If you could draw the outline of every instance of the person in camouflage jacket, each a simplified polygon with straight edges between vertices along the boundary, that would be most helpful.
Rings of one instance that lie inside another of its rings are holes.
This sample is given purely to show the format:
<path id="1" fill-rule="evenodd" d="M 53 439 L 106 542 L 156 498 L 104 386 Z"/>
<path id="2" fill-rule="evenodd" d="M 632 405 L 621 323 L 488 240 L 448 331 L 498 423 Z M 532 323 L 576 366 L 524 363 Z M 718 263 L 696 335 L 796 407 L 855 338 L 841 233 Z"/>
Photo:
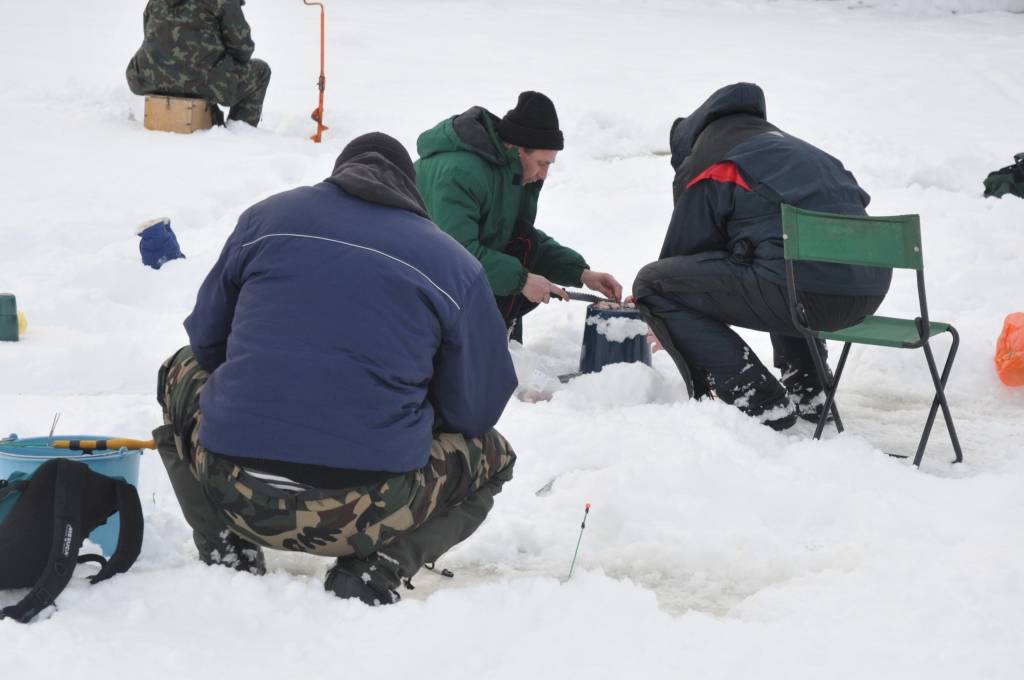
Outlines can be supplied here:
<path id="1" fill-rule="evenodd" d="M 254 126 L 258 125 L 271 73 L 267 62 L 251 58 L 254 50 L 250 29 L 241 8 L 245 0 L 149 0 L 144 11 L 144 41 L 127 66 L 126 77 L 131 91 L 137 95 L 158 94 L 176 96 L 197 97 L 230 108 L 229 119 L 242 121 Z"/>

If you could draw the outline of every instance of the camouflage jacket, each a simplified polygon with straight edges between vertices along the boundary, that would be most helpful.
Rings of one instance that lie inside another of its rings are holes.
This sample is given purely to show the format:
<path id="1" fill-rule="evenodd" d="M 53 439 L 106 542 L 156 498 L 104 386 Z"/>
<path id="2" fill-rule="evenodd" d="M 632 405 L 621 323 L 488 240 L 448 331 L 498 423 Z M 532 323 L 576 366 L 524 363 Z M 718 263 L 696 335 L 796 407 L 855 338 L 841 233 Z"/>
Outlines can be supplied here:
<path id="1" fill-rule="evenodd" d="M 200 92 L 206 82 L 226 79 L 237 64 L 248 62 L 254 50 L 250 29 L 241 9 L 244 0 L 149 0 L 144 11 L 144 41 L 128 65 L 126 75 L 131 92 L 139 95 L 156 93 L 186 95 Z"/>

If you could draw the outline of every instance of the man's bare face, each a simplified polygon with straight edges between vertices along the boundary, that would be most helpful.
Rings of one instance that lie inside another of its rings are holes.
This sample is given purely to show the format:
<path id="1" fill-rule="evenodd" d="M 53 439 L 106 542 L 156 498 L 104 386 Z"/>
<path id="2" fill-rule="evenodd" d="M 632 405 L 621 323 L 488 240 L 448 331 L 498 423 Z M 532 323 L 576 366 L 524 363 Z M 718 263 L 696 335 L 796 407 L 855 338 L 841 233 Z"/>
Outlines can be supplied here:
<path id="1" fill-rule="evenodd" d="M 529 152 L 519 146 L 518 151 L 523 169 L 522 184 L 525 185 L 538 181 L 546 179 L 551 165 L 554 164 L 558 151 L 541 149 L 529 151 Z"/>

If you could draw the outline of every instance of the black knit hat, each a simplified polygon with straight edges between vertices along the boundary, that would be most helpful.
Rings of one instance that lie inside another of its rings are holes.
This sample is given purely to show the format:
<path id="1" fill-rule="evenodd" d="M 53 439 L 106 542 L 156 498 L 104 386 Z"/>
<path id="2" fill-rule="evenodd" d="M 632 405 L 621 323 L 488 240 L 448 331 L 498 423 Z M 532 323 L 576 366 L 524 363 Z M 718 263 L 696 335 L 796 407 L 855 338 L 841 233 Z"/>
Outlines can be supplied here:
<path id="1" fill-rule="evenodd" d="M 546 95 L 533 91 L 525 91 L 520 94 L 515 108 L 511 110 L 498 122 L 497 131 L 502 140 L 510 144 L 528 149 L 562 150 L 564 146 L 563 135 L 559 128 L 558 117 L 552 102 Z"/>
<path id="2" fill-rule="evenodd" d="M 405 147 L 396 139 L 386 134 L 379 132 L 371 132 L 357 137 L 347 144 L 337 158 L 334 168 L 335 174 L 341 165 L 361 154 L 371 152 L 379 153 L 396 166 L 411 180 L 415 183 L 416 175 L 414 165 Z"/>

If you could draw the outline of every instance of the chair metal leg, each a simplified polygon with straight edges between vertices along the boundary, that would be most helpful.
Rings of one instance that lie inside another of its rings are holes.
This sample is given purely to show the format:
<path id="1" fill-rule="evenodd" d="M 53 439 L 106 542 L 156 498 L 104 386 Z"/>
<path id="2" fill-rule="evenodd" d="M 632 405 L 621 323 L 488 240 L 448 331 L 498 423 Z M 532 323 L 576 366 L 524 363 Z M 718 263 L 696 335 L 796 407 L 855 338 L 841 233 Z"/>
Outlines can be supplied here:
<path id="1" fill-rule="evenodd" d="M 825 407 L 821 410 L 822 418 L 818 418 L 818 423 L 814 430 L 814 439 L 820 439 L 825 429 L 826 414 L 830 411 L 836 423 L 836 432 L 843 432 L 843 422 L 839 415 L 839 409 L 836 405 L 836 393 L 839 389 L 839 382 L 843 377 L 843 369 L 846 365 L 846 358 L 850 352 L 850 342 L 843 344 L 843 352 L 839 358 L 839 363 L 836 368 L 836 375 L 832 380 L 827 380 L 827 371 L 823 371 L 824 377 L 821 383 L 827 385 L 825 392 Z"/>
<path id="2" fill-rule="evenodd" d="M 938 410 L 941 405 L 946 424 L 956 456 L 954 463 L 962 462 L 962 452 L 945 395 L 944 391 L 959 344 L 959 334 L 951 325 L 948 329 L 952 336 L 952 344 L 940 377 L 930 345 L 927 338 L 922 346 L 936 390 L 936 395 L 933 400 L 926 423 L 914 460 L 914 465 L 919 466 L 922 460 L 925 448 Z"/>
<path id="3" fill-rule="evenodd" d="M 845 345 L 835 377 L 830 380 L 828 374 L 827 365 L 813 336 L 807 334 L 806 338 L 815 367 L 816 372 L 823 387 L 826 397 L 825 406 L 822 410 L 822 415 L 817 424 L 814 435 L 814 439 L 820 439 L 827 418 L 826 414 L 831 410 L 838 433 L 844 429 L 837 407 L 834 402 L 834 396 L 849 348 L 849 342 Z"/>
<path id="4" fill-rule="evenodd" d="M 842 376 L 849 352 L 852 345 L 850 342 L 846 342 L 838 363 L 836 372 L 833 378 L 833 389 L 832 394 L 833 400 L 831 407 L 835 421 L 837 425 L 837 431 L 842 432 L 844 427 L 838 413 L 837 407 L 834 402 L 834 395 L 837 390 L 839 382 Z"/>

